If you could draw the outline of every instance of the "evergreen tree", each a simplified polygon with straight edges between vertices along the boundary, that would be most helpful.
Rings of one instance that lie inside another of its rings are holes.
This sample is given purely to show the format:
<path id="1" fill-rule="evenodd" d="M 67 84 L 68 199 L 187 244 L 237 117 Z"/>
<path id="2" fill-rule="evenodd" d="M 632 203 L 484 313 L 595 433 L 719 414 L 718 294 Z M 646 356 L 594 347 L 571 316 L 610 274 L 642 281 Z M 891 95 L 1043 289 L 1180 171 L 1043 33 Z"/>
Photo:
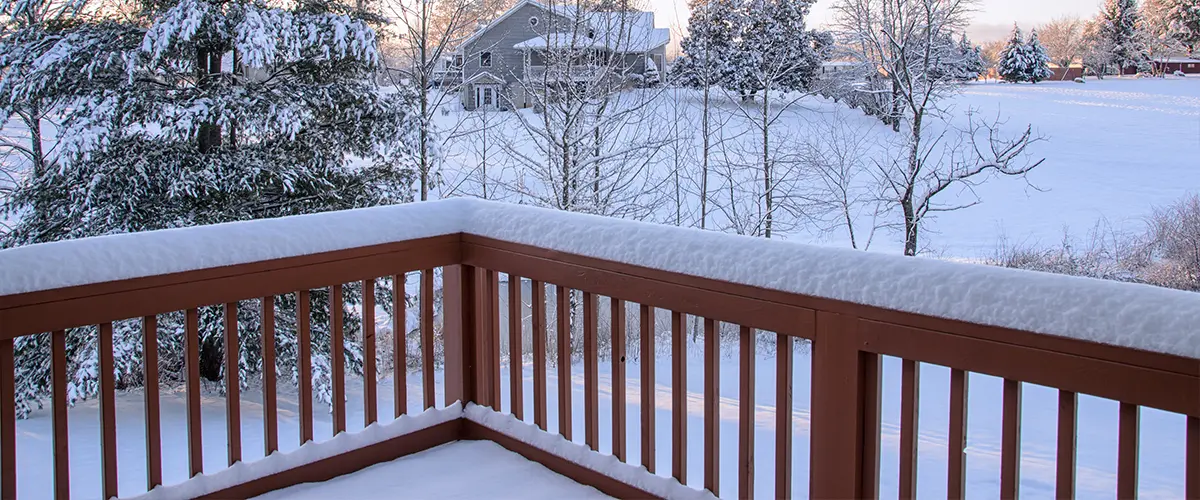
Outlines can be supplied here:
<path id="1" fill-rule="evenodd" d="M 1146 68 L 1149 60 L 1145 46 L 1145 36 L 1142 30 L 1141 16 L 1136 0 L 1107 0 L 1101 12 L 1100 37 L 1106 40 L 1106 45 L 1112 53 L 1112 63 L 1116 66 L 1115 70 L 1119 73 L 1128 68 L 1137 68 L 1141 70 Z"/>
<path id="2" fill-rule="evenodd" d="M 733 21 L 738 14 L 735 7 L 736 0 L 694 0 L 689 4 L 690 10 L 688 34 L 681 42 L 681 55 L 672 67 L 673 78 L 678 84 L 693 88 L 701 88 L 720 84 L 727 79 L 730 69 L 728 65 L 734 42 L 734 26 Z"/>
<path id="3" fill-rule="evenodd" d="M 1030 73 L 1027 46 L 1022 32 L 1018 26 L 1014 25 L 1014 29 L 1007 44 L 1001 53 L 998 68 L 999 76 L 1005 81 L 1012 83 L 1027 81 Z"/>
<path id="4" fill-rule="evenodd" d="M 115 233 L 141 231 L 360 207 L 411 200 L 414 116 L 407 93 L 383 93 L 371 81 L 380 61 L 374 30 L 357 11 L 334 3 L 306 2 L 285 10 L 250 1 L 180 0 L 170 3 L 147 2 L 134 20 L 101 20 L 28 26 L 11 35 L 25 42 L 0 48 L 0 117 L 8 118 L 16 104 L 32 98 L 60 104 L 59 164 L 29 179 L 2 208 L 17 222 L 0 247 Z M 68 331 L 72 397 L 86 397 L 96 391 L 94 327 Z M 312 308 L 314 385 L 323 400 L 329 400 L 329 299 L 327 290 L 314 290 Z M 119 322 L 114 326 L 119 385 L 140 385 L 141 331 L 137 322 Z M 261 366 L 258 307 L 240 307 L 241 381 L 256 380 Z M 201 308 L 202 365 L 205 378 L 218 379 L 226 367 L 221 367 L 222 309 Z M 160 316 L 160 350 L 166 380 L 180 376 L 182 363 L 182 315 Z M 48 366 L 48 336 L 18 338 L 18 373 L 43 374 Z M 352 286 L 346 290 L 347 365 L 350 373 L 361 372 L 361 355 L 354 335 L 360 319 L 351 312 L 361 293 Z M 24 412 L 49 388 L 44 376 L 28 376 L 17 393 Z M 294 332 L 296 306 L 294 294 L 277 297 L 277 332 Z M 278 334 L 276 347 L 280 368 L 295 379 L 295 338 Z"/>
<path id="5" fill-rule="evenodd" d="M 806 26 L 806 17 L 812 5 L 811 0 L 751 0 L 742 6 L 735 27 L 735 44 L 728 59 L 729 73 L 725 81 L 725 87 L 745 97 L 751 97 L 766 91 L 794 91 L 806 89 L 816 76 L 822 62 L 827 59 L 832 46 L 831 36 L 824 32 L 809 31 Z"/>
<path id="6" fill-rule="evenodd" d="M 1194 55 L 1200 48 L 1200 0 L 1174 0 L 1168 15 L 1173 33 L 1176 39 L 1187 47 L 1189 54 Z"/>
<path id="7" fill-rule="evenodd" d="M 953 74 L 956 80 L 965 81 L 977 80 L 986 69 L 986 65 L 982 57 L 982 48 L 973 44 L 969 39 L 965 33 L 963 33 L 957 45 L 959 55 L 960 59 L 956 65 Z"/>
<path id="8" fill-rule="evenodd" d="M 1050 62 L 1050 58 L 1045 48 L 1041 43 L 1038 37 L 1036 30 L 1032 30 L 1025 52 L 1029 62 L 1027 80 L 1035 84 L 1041 81 L 1046 80 L 1052 77 L 1053 73 L 1048 66 Z"/>

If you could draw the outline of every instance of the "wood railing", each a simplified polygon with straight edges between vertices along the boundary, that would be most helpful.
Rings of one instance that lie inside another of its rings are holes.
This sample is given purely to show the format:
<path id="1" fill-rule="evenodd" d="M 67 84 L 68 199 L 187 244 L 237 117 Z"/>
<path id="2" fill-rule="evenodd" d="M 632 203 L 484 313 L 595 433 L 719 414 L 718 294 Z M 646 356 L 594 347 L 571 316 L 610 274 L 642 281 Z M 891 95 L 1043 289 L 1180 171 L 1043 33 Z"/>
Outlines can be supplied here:
<path id="1" fill-rule="evenodd" d="M 791 498 L 795 481 L 807 481 L 810 498 L 873 498 L 879 496 L 882 356 L 902 358 L 899 497 L 916 497 L 916 459 L 920 364 L 930 363 L 951 368 L 947 490 L 951 499 L 964 497 L 967 374 L 978 373 L 1004 378 L 1000 497 L 1016 499 L 1019 485 L 1022 382 L 1059 390 L 1056 497 L 1074 497 L 1077 395 L 1086 394 L 1120 401 L 1117 495 L 1122 499 L 1137 496 L 1139 408 L 1144 406 L 1186 415 L 1186 497 L 1200 499 L 1200 363 L 1196 359 L 934 317 L 692 276 L 461 233 L 295 257 L 4 296 L 0 302 L 0 498 L 17 496 L 13 338 L 52 331 L 54 478 L 20 477 L 19 481 L 52 481 L 57 498 L 69 497 L 65 329 L 98 324 L 103 493 L 106 498 L 117 494 L 112 322 L 141 317 L 145 329 L 146 463 L 148 489 L 162 483 L 162 454 L 156 365 L 156 317 L 169 312 L 186 311 L 186 384 L 189 470 L 192 476 L 203 470 L 200 413 L 198 307 L 224 304 L 226 366 L 237 366 L 237 301 L 261 299 L 265 455 L 279 449 L 275 397 L 273 296 L 296 293 L 299 301 L 300 442 L 314 438 L 308 306 L 310 289 L 330 288 L 334 433 L 346 431 L 341 290 L 345 283 L 363 283 L 363 311 L 374 310 L 373 280 L 420 272 L 419 302 L 424 405 L 434 406 L 434 269 L 440 269 L 443 312 L 445 402 L 464 401 L 507 411 L 547 431 L 548 405 L 557 402 L 558 432 L 571 441 L 574 422 L 571 388 L 573 331 L 582 335 L 584 445 L 600 451 L 598 298 L 610 298 L 612 398 L 610 454 L 657 472 L 656 399 L 655 356 L 641 356 L 639 406 L 640 457 L 627 457 L 626 385 L 627 315 L 637 304 L 639 353 L 654 352 L 654 313 L 668 310 L 671 320 L 671 475 L 683 483 L 721 493 L 719 380 L 735 376 L 738 382 L 737 496 Z M 776 344 L 774 461 L 760 468 L 755 462 L 756 335 L 772 333 Z M 793 478 L 793 342 L 812 342 L 810 468 L 808 478 Z M 703 326 L 703 448 L 687 448 L 687 319 L 698 317 Z M 238 369 L 225 375 L 228 464 L 241 460 Z M 373 314 L 363 315 L 365 423 L 377 420 Z M 739 371 L 720 374 L 721 345 L 717 333 L 721 325 L 737 325 Z M 406 411 L 405 346 L 394 342 L 396 416 Z M 526 394 L 522 369 L 510 369 L 505 381 L 502 368 L 522 366 L 525 330 L 532 346 L 532 394 Z M 581 326 L 571 325 L 571 290 L 580 291 Z M 548 393 L 547 374 L 551 355 L 557 369 L 558 395 Z M 687 478 L 688 460 L 702 460 L 703 481 Z M 754 491 L 755 476 L 773 476 L 773 491 Z M 405 302 L 397 293 L 393 317 L 403 323 Z M 501 274 L 507 275 L 507 311 L 501 311 Z M 546 352 L 552 325 L 558 353 Z M 502 408 L 503 383 L 508 382 L 508 408 Z M 509 349 L 504 360 L 501 336 L 506 330 Z M 555 308 L 557 325 L 547 324 L 549 308 Z M 532 399 L 533 416 L 524 415 L 526 397 Z M 549 286 L 553 286 L 556 305 L 546 303 Z M 529 320 L 520 308 L 530 303 Z"/>

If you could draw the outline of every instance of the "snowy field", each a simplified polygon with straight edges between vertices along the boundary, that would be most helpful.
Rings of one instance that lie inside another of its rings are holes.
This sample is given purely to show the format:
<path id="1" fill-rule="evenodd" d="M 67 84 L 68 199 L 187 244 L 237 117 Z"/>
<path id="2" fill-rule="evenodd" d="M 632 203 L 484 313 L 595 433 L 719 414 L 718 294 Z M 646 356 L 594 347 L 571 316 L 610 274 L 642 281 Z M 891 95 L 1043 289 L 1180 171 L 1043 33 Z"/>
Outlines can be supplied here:
<path id="1" fill-rule="evenodd" d="M 1029 84 L 972 83 L 949 103 L 953 123 L 961 125 L 968 109 L 1006 122 L 1002 130 L 1012 136 L 1029 125 L 1045 139 L 1030 148 L 1032 158 L 1045 158 L 1045 163 L 1028 176 L 1029 183 L 1013 178 L 995 178 L 972 190 L 947 191 L 940 200 L 949 205 L 979 200 L 983 203 L 960 211 L 939 214 L 923 228 L 923 244 L 931 254 L 949 258 L 991 257 L 1003 238 L 1014 244 L 1058 245 L 1066 232 L 1080 240 L 1102 220 L 1116 229 L 1139 230 L 1154 206 L 1166 205 L 1200 189 L 1200 78 L 1115 79 Z M 462 134 L 448 141 L 440 196 L 459 194 L 483 195 L 480 163 L 489 164 L 487 197 L 528 204 L 539 190 L 514 156 L 535 152 L 513 112 L 484 113 L 454 110 L 436 118 L 443 127 L 456 127 Z M 652 220 L 673 224 L 673 173 L 679 164 L 684 188 L 697 192 L 700 143 L 700 102 L 698 92 L 669 89 L 654 97 L 654 133 L 684 136 L 680 144 L 657 151 L 649 161 L 654 189 L 667 192 Z M 896 134 L 873 118 L 824 98 L 810 97 L 784 111 L 774 133 L 781 152 L 824 133 L 818 124 L 840 116 L 854 132 L 868 135 L 867 144 L 891 141 Z M 756 139 L 736 103 L 727 96 L 716 96 L 712 140 L 718 149 L 713 167 L 753 155 Z M 827 233 L 799 222 L 784 237 L 812 243 L 849 246 L 844 232 Z M 898 254 L 903 244 L 901 234 L 884 231 L 878 235 L 870 249 Z M 695 224 L 698 197 L 684 198 L 684 225 Z M 719 174 L 710 174 L 712 203 L 726 203 Z M 713 215 L 710 224 L 720 226 L 722 215 Z M 535 122 L 532 110 L 518 111 Z M 631 133 L 631 144 L 643 138 Z"/>

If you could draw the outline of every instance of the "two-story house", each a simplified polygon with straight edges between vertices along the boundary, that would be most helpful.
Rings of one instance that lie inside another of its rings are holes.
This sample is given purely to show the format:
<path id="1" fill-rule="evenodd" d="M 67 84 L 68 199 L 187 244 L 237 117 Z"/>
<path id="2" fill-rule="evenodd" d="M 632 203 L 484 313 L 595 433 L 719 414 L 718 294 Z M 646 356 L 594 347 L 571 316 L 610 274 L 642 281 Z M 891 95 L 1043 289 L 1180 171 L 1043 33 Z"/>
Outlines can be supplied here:
<path id="1" fill-rule="evenodd" d="M 669 29 L 654 28 L 654 13 L 637 11 L 583 11 L 571 6 L 551 6 L 532 0 L 523 0 L 468 38 L 458 47 L 456 54 L 462 61 L 461 101 L 465 109 L 512 109 L 530 107 L 532 100 L 529 93 L 544 86 L 544 82 L 552 76 L 561 84 L 600 78 L 614 78 L 612 60 L 622 62 L 617 77 L 629 83 L 647 73 L 655 73 L 664 67 L 666 47 L 670 40 Z M 564 72 L 546 71 L 562 59 L 558 55 L 567 53 L 586 54 Z M 607 61 L 603 66 L 592 62 Z M 535 80 L 541 80 L 543 85 L 536 85 Z"/>

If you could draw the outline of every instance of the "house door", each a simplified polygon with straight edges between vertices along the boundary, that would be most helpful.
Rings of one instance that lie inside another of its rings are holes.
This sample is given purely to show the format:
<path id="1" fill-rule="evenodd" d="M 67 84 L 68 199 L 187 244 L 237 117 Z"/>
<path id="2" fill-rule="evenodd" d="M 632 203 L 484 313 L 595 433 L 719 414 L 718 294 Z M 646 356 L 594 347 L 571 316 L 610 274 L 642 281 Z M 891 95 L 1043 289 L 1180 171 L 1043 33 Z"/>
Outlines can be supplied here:
<path id="1" fill-rule="evenodd" d="M 484 109 L 493 110 L 498 109 L 499 90 L 498 85 L 475 85 L 475 105 L 476 109 Z"/>

